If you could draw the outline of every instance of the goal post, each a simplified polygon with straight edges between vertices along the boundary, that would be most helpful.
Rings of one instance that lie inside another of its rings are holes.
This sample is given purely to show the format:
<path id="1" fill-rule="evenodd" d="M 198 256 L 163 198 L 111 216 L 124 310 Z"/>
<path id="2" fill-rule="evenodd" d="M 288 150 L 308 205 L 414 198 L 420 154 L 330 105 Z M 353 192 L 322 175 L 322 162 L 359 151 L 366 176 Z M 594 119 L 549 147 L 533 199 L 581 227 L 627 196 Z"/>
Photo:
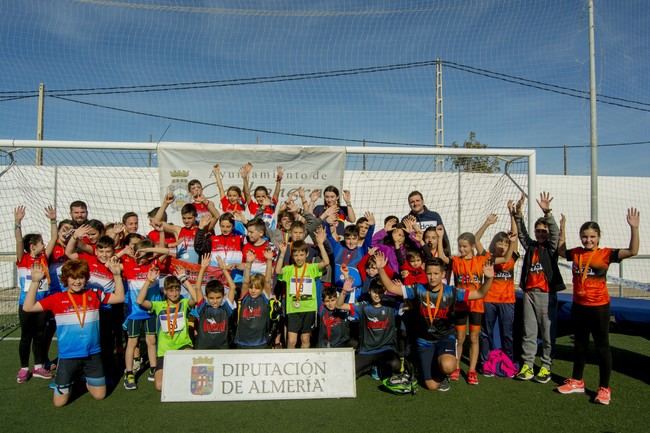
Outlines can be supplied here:
<path id="1" fill-rule="evenodd" d="M 475 232 L 490 212 L 499 215 L 498 223 L 485 234 L 484 242 L 489 242 L 494 232 L 509 229 L 506 200 L 517 200 L 522 191 L 528 196 L 528 220 L 531 227 L 537 213 L 535 198 L 536 184 L 535 151 L 522 149 L 469 149 L 426 147 L 375 147 L 278 146 L 201 144 L 176 142 L 163 144 L 139 142 L 0 140 L 0 285 L 0 330 L 8 323 L 15 323 L 17 306 L 15 255 L 15 240 L 13 234 L 13 208 L 24 204 L 27 210 L 22 233 L 41 233 L 46 243 L 49 239 L 49 225 L 43 214 L 43 208 L 51 204 L 57 208 L 59 221 L 68 217 L 68 206 L 72 201 L 82 200 L 88 203 L 90 217 L 106 223 L 119 221 L 125 212 L 135 212 L 139 217 L 141 235 L 149 232 L 147 213 L 160 204 L 162 194 L 169 186 L 160 165 L 166 151 L 171 149 L 194 158 L 199 168 L 175 184 L 179 191 L 185 189 L 189 178 L 196 177 L 203 180 L 207 198 L 219 202 L 218 192 L 210 175 L 212 166 L 227 154 L 239 166 L 247 162 L 250 154 L 264 148 L 272 172 L 278 163 L 273 156 L 289 149 L 302 149 L 309 155 L 326 148 L 341 155 L 340 180 L 335 176 L 319 181 L 310 180 L 312 187 L 322 189 L 331 184 L 350 191 L 357 219 L 367 211 L 373 212 L 377 220 L 377 230 L 381 229 L 386 216 L 395 215 L 401 218 L 409 212 L 408 195 L 413 190 L 421 191 L 426 206 L 441 215 L 450 239 L 465 231 Z M 213 149 L 214 155 L 200 158 L 192 153 L 195 148 Z M 295 187 L 285 175 L 282 193 L 284 197 Z M 36 149 L 43 149 L 43 166 L 34 165 Z M 232 179 L 224 180 L 224 185 L 242 184 L 236 173 Z M 272 188 L 273 177 L 267 177 L 259 183 Z M 485 161 L 490 161 L 490 172 L 485 172 Z"/>

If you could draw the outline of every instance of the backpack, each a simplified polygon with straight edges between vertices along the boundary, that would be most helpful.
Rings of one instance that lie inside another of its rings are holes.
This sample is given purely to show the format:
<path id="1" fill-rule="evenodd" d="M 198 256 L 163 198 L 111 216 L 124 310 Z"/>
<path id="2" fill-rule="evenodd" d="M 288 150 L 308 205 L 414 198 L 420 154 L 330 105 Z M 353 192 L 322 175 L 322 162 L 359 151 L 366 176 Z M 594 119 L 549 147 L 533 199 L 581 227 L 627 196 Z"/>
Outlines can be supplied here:
<path id="1" fill-rule="evenodd" d="M 512 378 L 517 374 L 518 368 L 517 364 L 512 361 L 501 349 L 495 349 L 489 352 L 487 360 L 483 365 L 483 374 Z"/>

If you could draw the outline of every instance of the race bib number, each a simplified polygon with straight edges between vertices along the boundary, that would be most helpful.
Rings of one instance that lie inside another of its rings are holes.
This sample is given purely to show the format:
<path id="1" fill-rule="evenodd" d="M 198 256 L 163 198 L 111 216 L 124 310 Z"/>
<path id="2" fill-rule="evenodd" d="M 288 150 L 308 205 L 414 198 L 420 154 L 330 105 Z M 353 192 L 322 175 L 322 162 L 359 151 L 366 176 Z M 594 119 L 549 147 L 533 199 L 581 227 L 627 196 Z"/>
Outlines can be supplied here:
<path id="1" fill-rule="evenodd" d="M 170 333 L 170 327 L 174 325 L 174 313 L 170 313 L 169 318 L 166 312 L 164 312 L 159 315 L 159 321 L 161 330 L 166 333 Z M 176 321 L 176 325 L 174 329 L 174 333 L 183 330 L 185 327 L 185 317 L 184 312 L 180 311 L 178 314 Z"/>

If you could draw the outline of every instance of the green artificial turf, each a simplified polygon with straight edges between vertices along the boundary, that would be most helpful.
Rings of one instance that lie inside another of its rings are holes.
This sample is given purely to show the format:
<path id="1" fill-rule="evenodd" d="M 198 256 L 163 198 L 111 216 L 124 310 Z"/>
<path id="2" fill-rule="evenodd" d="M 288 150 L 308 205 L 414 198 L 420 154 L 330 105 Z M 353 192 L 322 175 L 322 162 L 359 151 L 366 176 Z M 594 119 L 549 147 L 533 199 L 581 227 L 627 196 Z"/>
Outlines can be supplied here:
<path id="1" fill-rule="evenodd" d="M 557 359 L 553 367 L 554 382 L 541 384 L 497 378 L 482 378 L 479 386 L 469 386 L 463 381 L 453 383 L 449 393 L 431 392 L 419 389 L 416 395 L 397 396 L 378 390 L 378 383 L 367 377 L 357 380 L 357 399 L 240 402 L 224 403 L 161 403 L 152 383 L 141 378 L 137 391 L 125 391 L 120 384 L 103 402 L 94 401 L 85 393 L 62 409 L 53 409 L 47 380 L 32 379 L 25 384 L 17 384 L 14 377 L 18 368 L 17 341 L 0 341 L 0 416 L 3 432 L 130 432 L 260 432 L 389 432 L 394 433 L 471 431 L 476 432 L 508 431 L 525 432 L 537 431 L 550 432 L 580 431 L 589 432 L 619 432 L 648 431 L 650 395 L 650 342 L 644 338 L 612 334 L 611 341 L 614 364 L 612 379 L 612 404 L 607 407 L 591 403 L 597 383 L 598 369 L 592 358 L 586 368 L 585 378 L 590 394 L 559 395 L 552 389 L 571 372 L 571 341 L 567 336 L 558 340 Z"/>

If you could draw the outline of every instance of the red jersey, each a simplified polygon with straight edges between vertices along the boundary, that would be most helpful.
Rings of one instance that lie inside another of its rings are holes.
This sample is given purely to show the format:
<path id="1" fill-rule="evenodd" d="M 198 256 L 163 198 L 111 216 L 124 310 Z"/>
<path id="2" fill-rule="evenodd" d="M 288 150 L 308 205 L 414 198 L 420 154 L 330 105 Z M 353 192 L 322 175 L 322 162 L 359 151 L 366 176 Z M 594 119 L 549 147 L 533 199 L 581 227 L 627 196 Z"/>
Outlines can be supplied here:
<path id="1" fill-rule="evenodd" d="M 580 305 L 587 306 L 599 306 L 609 304 L 610 298 L 607 287 L 606 275 L 610 264 L 620 262 L 619 253 L 619 249 L 599 248 L 595 250 L 587 250 L 580 247 L 565 251 L 567 260 L 573 262 L 572 268 L 573 280 L 573 302 Z"/>
<path id="2" fill-rule="evenodd" d="M 153 241 L 156 246 L 160 245 L 159 244 L 160 238 L 160 232 L 156 230 L 151 230 L 147 235 L 148 238 Z M 176 240 L 175 236 L 171 233 L 169 233 L 165 232 L 164 238 L 165 246 L 170 246 L 168 245 L 173 244 L 177 241 Z"/>
<path id="3" fill-rule="evenodd" d="M 220 256 L 224 260 L 227 265 L 241 264 L 243 256 L 242 252 L 244 243 L 244 237 L 233 233 L 226 235 L 222 235 L 212 236 L 211 241 L 211 254 L 212 258 L 211 263 L 212 266 L 219 266 L 216 256 Z"/>
<path id="4" fill-rule="evenodd" d="M 222 209 L 224 213 L 227 212 L 244 211 L 245 207 L 245 205 L 243 199 L 239 198 L 239 200 L 234 203 L 231 203 L 226 196 L 223 196 L 220 201 Z"/>
<path id="5" fill-rule="evenodd" d="M 264 274 L 266 270 L 266 260 L 264 256 L 265 250 L 271 245 L 267 240 L 260 245 L 256 246 L 251 243 L 248 243 L 244 245 L 242 252 L 244 260 L 246 256 L 248 251 L 253 251 L 255 255 L 255 260 L 252 265 L 251 270 L 251 274 Z"/>
<path id="6" fill-rule="evenodd" d="M 478 256 L 474 256 L 470 259 L 466 259 L 456 256 L 452 257 L 452 270 L 454 275 L 455 287 L 472 291 L 478 290 L 482 284 L 483 276 L 483 268 L 485 264 L 490 258 L 489 254 Z M 476 300 L 470 300 L 467 302 L 470 312 L 484 313 L 484 309 L 483 298 Z M 456 308 L 463 311 L 463 304 L 459 303 Z"/>

